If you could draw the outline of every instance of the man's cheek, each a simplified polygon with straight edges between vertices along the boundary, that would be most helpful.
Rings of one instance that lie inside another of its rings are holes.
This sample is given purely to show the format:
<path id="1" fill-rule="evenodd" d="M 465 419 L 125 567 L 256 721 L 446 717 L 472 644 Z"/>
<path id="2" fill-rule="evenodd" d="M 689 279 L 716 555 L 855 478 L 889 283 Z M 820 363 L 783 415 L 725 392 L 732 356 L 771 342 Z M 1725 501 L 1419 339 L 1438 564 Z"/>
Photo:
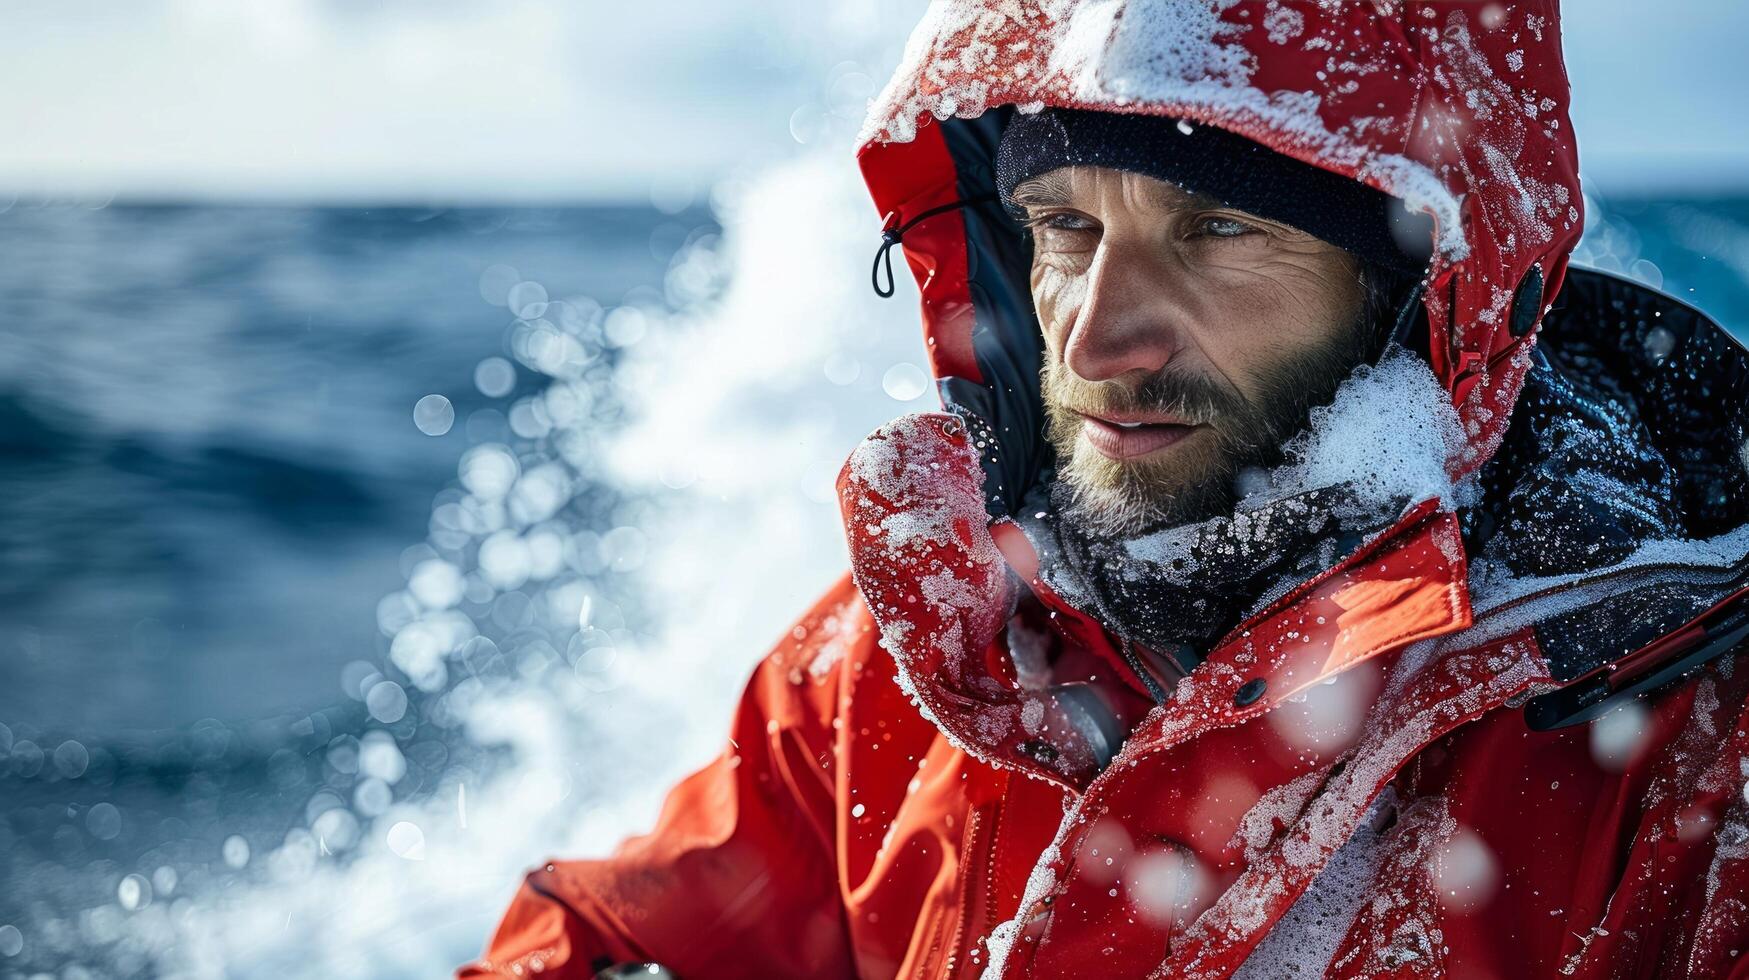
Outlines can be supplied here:
<path id="1" fill-rule="evenodd" d="M 1034 266 L 1032 291 L 1041 326 L 1049 338 L 1056 338 L 1073 322 L 1085 300 L 1086 292 L 1086 277 L 1044 264 Z"/>

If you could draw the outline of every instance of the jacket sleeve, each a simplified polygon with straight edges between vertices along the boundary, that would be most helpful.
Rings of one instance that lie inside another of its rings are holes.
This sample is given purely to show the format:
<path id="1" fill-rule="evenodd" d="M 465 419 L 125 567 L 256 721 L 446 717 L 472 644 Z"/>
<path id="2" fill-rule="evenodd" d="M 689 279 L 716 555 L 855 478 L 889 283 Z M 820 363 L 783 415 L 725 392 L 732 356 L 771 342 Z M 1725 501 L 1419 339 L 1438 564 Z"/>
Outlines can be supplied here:
<path id="1" fill-rule="evenodd" d="M 820 669 L 823 645 L 840 642 L 839 617 L 860 604 L 847 576 L 834 587 L 757 668 L 738 705 L 729 744 L 721 755 L 670 791 L 652 833 L 627 840 L 606 860 L 550 862 L 528 875 L 480 960 L 461 968 L 459 977 L 517 976 L 593 977 L 596 971 L 621 963 L 661 963 L 682 980 L 746 977 L 853 975 L 835 862 L 834 717 L 841 671 Z"/>

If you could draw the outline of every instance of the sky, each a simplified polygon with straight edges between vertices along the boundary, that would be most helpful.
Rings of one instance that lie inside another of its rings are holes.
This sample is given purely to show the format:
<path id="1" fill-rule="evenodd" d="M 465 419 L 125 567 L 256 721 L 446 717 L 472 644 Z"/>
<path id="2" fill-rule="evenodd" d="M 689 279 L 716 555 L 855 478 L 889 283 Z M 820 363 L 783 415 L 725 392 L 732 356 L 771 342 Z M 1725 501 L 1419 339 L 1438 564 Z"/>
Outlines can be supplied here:
<path id="1" fill-rule="evenodd" d="M 0 194 L 318 200 L 592 200 L 684 195 L 727 177 L 756 173 L 818 135 L 821 113 L 855 111 L 895 62 L 922 0 L 664 0 L 658 4 L 569 0 L 66 0 L 51 4 L 0 0 L 0 133 Z M 1631 0 L 1586 0 L 1566 5 L 1566 39 L 1585 174 L 1603 191 L 1749 187 L 1749 135 L 1740 95 L 1749 90 L 1749 62 L 1737 48 L 1749 31 L 1749 7 L 1729 0 L 1683 0 L 1681 16 Z"/>

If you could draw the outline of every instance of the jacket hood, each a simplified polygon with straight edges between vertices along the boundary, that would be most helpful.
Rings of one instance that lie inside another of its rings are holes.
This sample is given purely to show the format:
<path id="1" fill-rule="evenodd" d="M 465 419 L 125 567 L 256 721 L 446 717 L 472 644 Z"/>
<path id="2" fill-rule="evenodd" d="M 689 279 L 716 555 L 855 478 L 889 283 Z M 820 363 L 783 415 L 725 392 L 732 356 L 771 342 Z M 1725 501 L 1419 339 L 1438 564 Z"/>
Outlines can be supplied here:
<path id="1" fill-rule="evenodd" d="M 859 157 L 870 191 L 890 230 L 937 206 L 981 198 L 994 191 L 994 149 L 1008 114 L 1051 106 L 1170 116 L 1231 131 L 1288 156 L 1369 184 L 1433 218 L 1433 257 L 1424 294 L 1429 362 L 1458 411 L 1469 438 L 1449 464 L 1454 477 L 1476 469 L 1497 449 L 1530 361 L 1535 326 L 1563 280 L 1568 254 L 1580 236 L 1582 203 L 1556 3 L 1551 0 L 1513 3 L 1272 0 L 937 0 L 912 36 L 901 67 L 870 110 Z M 1038 334 L 1026 285 L 1027 248 L 1018 229 L 992 201 L 931 218 L 905 234 L 905 253 L 920 285 L 933 368 L 948 406 L 965 403 L 1026 430 L 1037 416 Z M 1009 509 L 1041 460 L 1036 435 L 1004 431 Z"/>
<path id="2" fill-rule="evenodd" d="M 1087 786 L 1127 724 L 1135 753 L 1271 712 L 1335 675 L 1408 657 L 1411 673 L 1461 663 L 1482 645 L 1515 653 L 1481 660 L 1502 684 L 1490 698 L 1463 702 L 1466 718 L 1531 697 L 1528 718 L 1540 728 L 1577 722 L 1654 688 L 1749 636 L 1749 362 L 1740 346 L 1699 312 L 1625 281 L 1566 269 L 1581 228 L 1581 203 L 1555 3 L 1142 0 L 937 0 L 914 35 L 901 70 L 874 105 L 858 157 L 891 245 L 899 240 L 920 288 L 926 345 L 946 413 L 905 416 L 870 435 L 839 476 L 853 572 L 908 694 L 947 737 L 978 758 L 1075 787 Z M 1455 430 L 1440 446 L 1448 489 L 1463 477 L 1484 499 L 1469 508 L 1443 490 L 1421 498 L 1355 550 L 1245 617 L 1188 676 L 1156 678 L 1128 640 L 1051 587 L 1018 516 L 1048 468 L 1038 381 L 1042 346 L 1029 292 L 1030 245 L 995 197 L 995 151 L 1008 118 L 1046 105 L 1171 116 L 1229 130 L 1292 157 L 1366 183 L 1432 216 L 1432 256 L 1421 297 L 1430 405 L 1449 398 Z M 1086 733 L 1087 688 L 1108 697 L 1119 731 Z"/>

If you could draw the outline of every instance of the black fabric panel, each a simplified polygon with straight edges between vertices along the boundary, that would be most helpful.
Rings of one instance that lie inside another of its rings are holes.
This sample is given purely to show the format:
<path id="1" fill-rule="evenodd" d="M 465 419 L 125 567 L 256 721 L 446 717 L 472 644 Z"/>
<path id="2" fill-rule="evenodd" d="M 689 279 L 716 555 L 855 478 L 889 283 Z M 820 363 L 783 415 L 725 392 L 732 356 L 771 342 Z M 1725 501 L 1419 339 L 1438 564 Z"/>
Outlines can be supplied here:
<path id="1" fill-rule="evenodd" d="M 1557 576 L 1604 568 L 1625 559 L 1650 539 L 1711 538 L 1749 522 L 1749 449 L 1749 358 L 1742 345 L 1702 313 L 1671 297 L 1610 274 L 1574 269 L 1541 330 L 1535 358 L 1501 449 L 1479 475 L 1484 501 L 1463 515 L 1469 553 L 1503 564 L 1516 576 Z M 1536 632 L 1556 680 L 1569 681 L 1633 652 L 1690 621 L 1735 590 L 1736 583 L 1684 584 L 1664 580 L 1539 624 Z"/>
<path id="2" fill-rule="evenodd" d="M 1537 642 L 1549 659 L 1553 678 L 1564 683 L 1635 652 L 1695 619 L 1735 591 L 1731 586 L 1707 586 L 1670 582 L 1661 582 L 1613 596 L 1609 600 L 1536 625 Z"/>
<path id="3" fill-rule="evenodd" d="M 973 350 L 985 383 L 981 385 L 959 378 L 943 378 L 938 385 L 946 405 L 961 407 L 990 425 L 996 447 L 985 455 L 987 501 L 993 517 L 1015 513 L 1027 491 L 1050 465 L 1048 448 L 1043 437 L 1043 412 L 1039 386 L 1042 341 L 1030 294 L 1031 246 L 1022 229 L 994 199 L 962 208 L 967 234 L 968 281 L 974 308 Z M 943 136 L 957 171 L 957 192 L 963 201 L 995 194 L 994 159 L 1000 136 L 1012 109 L 1004 107 L 971 119 L 942 120 Z"/>
<path id="4" fill-rule="evenodd" d="M 1749 436 L 1749 354 L 1741 343 L 1703 313 L 1675 298 L 1617 276 L 1589 270 L 1571 270 L 1562 292 L 1562 300 L 1546 319 L 1539 343 L 1564 374 L 1584 374 L 1610 398 L 1632 405 L 1655 447 L 1677 474 L 1677 503 L 1687 533 L 1694 537 L 1711 537 L 1749 521 L 1749 479 L 1745 479 L 1745 441 Z"/>

